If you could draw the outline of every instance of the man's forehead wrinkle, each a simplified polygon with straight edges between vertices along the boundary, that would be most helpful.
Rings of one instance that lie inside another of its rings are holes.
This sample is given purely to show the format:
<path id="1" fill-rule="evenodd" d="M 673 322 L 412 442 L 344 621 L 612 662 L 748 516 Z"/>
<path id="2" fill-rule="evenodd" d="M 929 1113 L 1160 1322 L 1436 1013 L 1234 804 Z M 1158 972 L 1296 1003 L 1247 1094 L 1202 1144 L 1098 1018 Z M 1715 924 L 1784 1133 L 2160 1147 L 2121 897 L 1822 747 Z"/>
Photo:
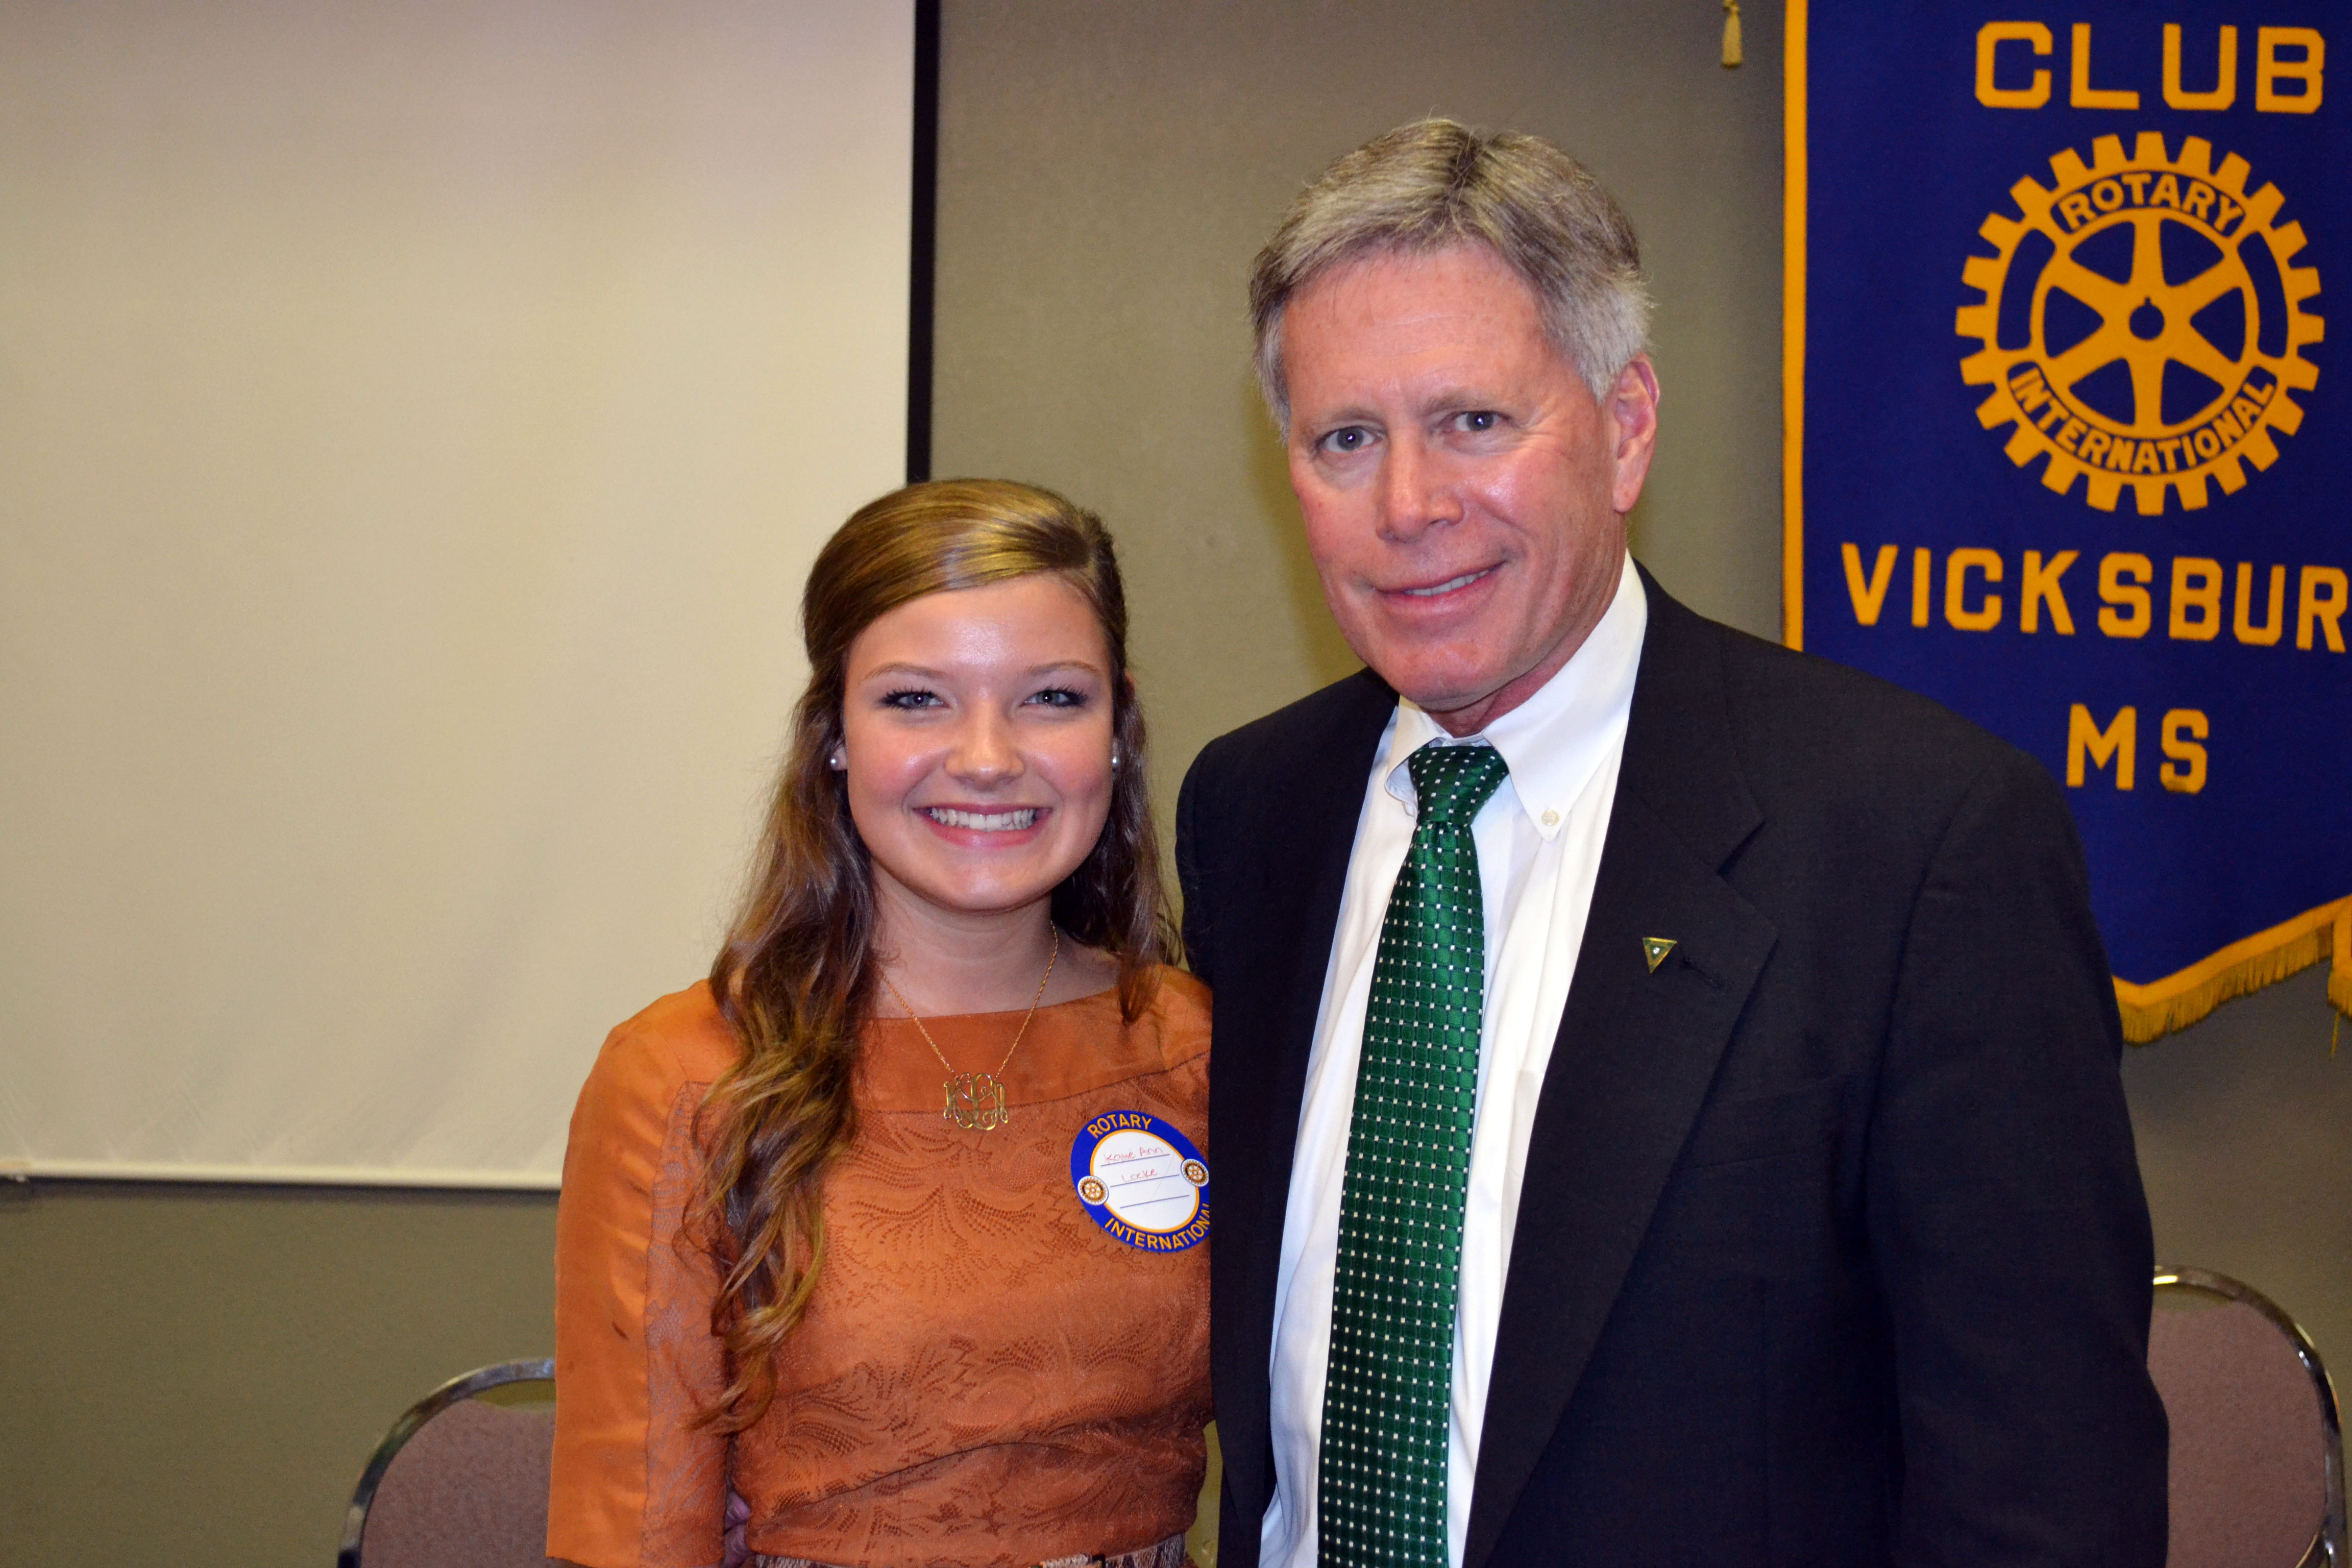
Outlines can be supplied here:
<path id="1" fill-rule="evenodd" d="M 1357 339 L 1368 334 L 1382 340 L 1390 352 L 1439 352 L 1466 348 L 1475 342 L 1489 348 L 1550 343 L 1532 300 L 1509 293 L 1466 298 L 1444 279 L 1400 277 L 1379 269 L 1366 269 L 1320 282 L 1294 307 L 1285 349 L 1287 353 L 1300 336 L 1336 335 Z"/>
<path id="2" fill-rule="evenodd" d="M 1365 290 L 1388 285 L 1403 277 L 1413 276 L 1432 283 L 1445 276 L 1466 272 L 1507 279 L 1517 287 L 1498 292 L 1497 309 L 1475 312 L 1480 314 L 1527 315 L 1530 320 L 1540 318 L 1540 304 L 1523 279 L 1490 252 L 1468 247 L 1450 247 L 1424 253 L 1372 252 L 1331 268 L 1307 281 L 1290 305 L 1292 313 L 1320 300 L 1333 301 L 1360 299 Z M 1468 312 L 1446 312 L 1433 310 L 1428 314 Z"/>
<path id="3" fill-rule="evenodd" d="M 1507 363 L 1518 356 L 1510 353 L 1480 355 L 1477 363 L 1465 364 L 1460 334 L 1446 331 L 1423 343 L 1393 343 L 1370 364 L 1350 367 L 1359 373 L 1339 377 L 1309 372 L 1294 389 L 1297 416 L 1317 422 L 1384 416 L 1400 409 L 1419 415 L 1443 409 L 1498 406 L 1511 401 L 1500 389 L 1511 377 L 1493 374 L 1498 357 Z M 1313 384 L 1325 378 L 1340 381 L 1335 388 L 1318 388 Z"/>
<path id="4" fill-rule="evenodd" d="M 1329 310 L 1330 326 L 1345 331 L 1372 331 L 1409 336 L 1434 347 L 1458 342 L 1465 330 L 1481 331 L 1517 325 L 1521 312 L 1486 305 L 1472 307 L 1462 301 L 1433 298 L 1433 289 L 1412 289 L 1410 306 L 1397 308 L 1395 283 L 1382 279 L 1380 300 L 1372 300 L 1373 279 L 1350 280 L 1344 294 L 1336 292 Z M 1528 322 L 1536 321 L 1532 312 L 1526 312 Z"/>

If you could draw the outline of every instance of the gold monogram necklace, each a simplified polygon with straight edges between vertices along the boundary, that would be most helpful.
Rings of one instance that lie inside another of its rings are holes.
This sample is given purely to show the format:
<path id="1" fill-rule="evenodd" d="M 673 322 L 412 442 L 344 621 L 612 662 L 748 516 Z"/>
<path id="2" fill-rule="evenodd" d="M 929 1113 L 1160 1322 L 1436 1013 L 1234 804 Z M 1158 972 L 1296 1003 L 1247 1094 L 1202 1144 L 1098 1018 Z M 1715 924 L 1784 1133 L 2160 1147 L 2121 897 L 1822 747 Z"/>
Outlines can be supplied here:
<path id="1" fill-rule="evenodd" d="M 882 981 L 950 1076 L 944 1082 L 942 1117 L 967 1130 L 992 1131 L 1010 1121 L 1000 1075 L 1024 1038 L 1058 958 L 1058 928 L 1053 930 L 1053 944 L 1046 968 L 1021 1025 L 998 1068 L 992 1073 L 958 1073 L 905 997 L 884 973 Z"/>

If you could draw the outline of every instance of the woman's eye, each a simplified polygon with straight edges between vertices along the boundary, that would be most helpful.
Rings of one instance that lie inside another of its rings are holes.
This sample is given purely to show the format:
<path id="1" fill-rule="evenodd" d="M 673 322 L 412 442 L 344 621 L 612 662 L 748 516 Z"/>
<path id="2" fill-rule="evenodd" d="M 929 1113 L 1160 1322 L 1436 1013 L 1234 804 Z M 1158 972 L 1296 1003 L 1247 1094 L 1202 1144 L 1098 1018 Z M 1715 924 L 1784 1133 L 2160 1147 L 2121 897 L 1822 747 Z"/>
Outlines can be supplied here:
<path id="1" fill-rule="evenodd" d="M 1066 688 L 1047 688 L 1033 695 L 1031 700 L 1045 706 L 1055 708 L 1073 709 L 1084 707 L 1087 700 L 1084 693 Z"/>
<path id="2" fill-rule="evenodd" d="M 903 689 L 887 693 L 882 700 L 882 706 L 905 710 L 911 710 L 936 705 L 940 700 L 934 693 L 919 689 Z"/>

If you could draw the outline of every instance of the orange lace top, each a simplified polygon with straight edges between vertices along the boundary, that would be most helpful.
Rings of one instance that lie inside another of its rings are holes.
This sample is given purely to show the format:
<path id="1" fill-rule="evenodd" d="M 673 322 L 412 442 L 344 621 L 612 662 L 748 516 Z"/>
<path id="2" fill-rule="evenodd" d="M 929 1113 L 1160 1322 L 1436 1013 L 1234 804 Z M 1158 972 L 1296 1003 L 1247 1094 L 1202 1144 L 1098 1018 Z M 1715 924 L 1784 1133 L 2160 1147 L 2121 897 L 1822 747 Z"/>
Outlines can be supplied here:
<path id="1" fill-rule="evenodd" d="M 1183 1531 L 1194 1515 L 1209 1416 L 1207 1244 L 1167 1254 L 1115 1240 L 1084 1208 L 1071 1181 L 1071 1146 L 1088 1121 L 1108 1110 L 1139 1110 L 1171 1122 L 1206 1153 L 1208 999 L 1199 982 L 1170 969 L 1146 1015 L 1126 1025 L 1114 992 L 1040 1008 L 1003 1076 L 1011 1120 L 994 1131 L 964 1131 L 941 1117 L 943 1069 L 909 1021 L 877 1018 L 867 1025 L 857 1093 L 860 1130 L 825 1187 L 827 1252 L 807 1314 L 778 1360 L 776 1401 L 762 1420 L 732 1440 L 695 1428 L 692 1416 L 722 1387 L 722 1351 L 708 1328 L 716 1276 L 708 1258 L 678 1237 L 698 1165 L 691 1124 L 709 1084 L 738 1052 L 706 984 L 666 997 L 612 1032 L 581 1093 L 566 1152 L 557 1237 L 557 1427 L 547 1552 L 593 1568 L 704 1568 L 719 1563 L 729 1485 L 749 1502 L 751 1551 L 856 1568 L 1014 1568 L 1071 1554 L 1119 1552 Z M 988 1014 L 925 1021 L 958 1068 L 982 1069 L 1003 1055 L 1019 1015 Z"/>

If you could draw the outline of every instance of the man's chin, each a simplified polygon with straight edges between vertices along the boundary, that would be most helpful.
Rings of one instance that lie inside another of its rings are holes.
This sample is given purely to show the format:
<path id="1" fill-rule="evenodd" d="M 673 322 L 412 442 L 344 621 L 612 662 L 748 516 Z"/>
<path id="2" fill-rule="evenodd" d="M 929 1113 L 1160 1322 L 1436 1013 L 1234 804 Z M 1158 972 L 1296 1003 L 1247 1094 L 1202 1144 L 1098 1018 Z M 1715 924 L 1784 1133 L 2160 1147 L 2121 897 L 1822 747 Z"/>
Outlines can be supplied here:
<path id="1" fill-rule="evenodd" d="M 1457 668 L 1432 668 L 1425 663 L 1395 664 L 1393 673 L 1377 662 L 1367 660 L 1400 695 L 1433 716 L 1441 717 L 1475 709 L 1483 704 L 1507 682 L 1507 678 L 1498 673 L 1463 670 Z"/>
<path id="2" fill-rule="evenodd" d="M 1518 704 L 1557 668 L 1557 661 L 1539 661 L 1504 668 L 1505 661 L 1488 658 L 1395 658 L 1391 647 L 1381 658 L 1367 658 L 1365 662 L 1402 696 L 1422 709 L 1454 735 L 1467 735 Z"/>

